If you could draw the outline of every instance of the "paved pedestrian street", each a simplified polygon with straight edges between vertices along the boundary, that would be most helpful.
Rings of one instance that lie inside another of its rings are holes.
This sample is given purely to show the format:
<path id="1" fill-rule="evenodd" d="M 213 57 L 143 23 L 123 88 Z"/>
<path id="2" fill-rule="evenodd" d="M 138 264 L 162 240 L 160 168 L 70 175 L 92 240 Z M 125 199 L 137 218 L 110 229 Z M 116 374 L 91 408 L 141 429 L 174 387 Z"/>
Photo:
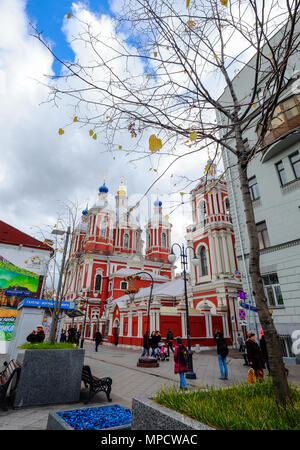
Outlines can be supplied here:
<path id="1" fill-rule="evenodd" d="M 145 368 L 137 367 L 137 362 L 141 352 L 138 350 L 128 349 L 102 344 L 95 353 L 93 343 L 85 342 L 85 364 L 91 367 L 92 374 L 98 377 L 110 376 L 113 380 L 111 397 L 112 403 L 131 408 L 133 397 L 149 396 L 157 391 L 162 385 L 171 386 L 179 386 L 179 376 L 174 374 L 174 366 L 172 353 L 169 361 L 161 361 L 158 368 Z M 92 402 L 87 405 L 83 403 L 88 394 L 82 383 L 81 398 L 79 403 L 40 406 L 19 408 L 14 410 L 10 409 L 6 412 L 0 411 L 0 430 L 46 430 L 49 411 L 59 411 L 90 406 L 100 406 L 108 404 L 105 394 L 101 392 L 94 397 Z M 194 371 L 197 375 L 197 380 L 187 380 L 189 386 L 227 386 L 231 384 L 245 382 L 247 378 L 248 367 L 243 366 L 243 359 L 237 350 L 230 350 L 229 377 L 228 381 L 219 380 L 220 373 L 215 349 L 193 354 Z M 300 365 L 287 365 L 290 372 L 288 380 L 300 386 Z M 0 355 L 1 368 L 6 359 L 6 355 Z"/>

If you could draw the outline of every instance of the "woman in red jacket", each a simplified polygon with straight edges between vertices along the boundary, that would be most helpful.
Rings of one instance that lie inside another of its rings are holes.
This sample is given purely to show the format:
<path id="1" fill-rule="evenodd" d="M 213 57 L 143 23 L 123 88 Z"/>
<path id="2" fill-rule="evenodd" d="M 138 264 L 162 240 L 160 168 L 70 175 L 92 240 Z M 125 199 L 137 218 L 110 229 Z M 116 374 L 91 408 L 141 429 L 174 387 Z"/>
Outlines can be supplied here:
<path id="1" fill-rule="evenodd" d="M 186 347 L 182 344 L 182 340 L 179 336 L 176 339 L 176 345 L 174 351 L 174 363 L 175 361 L 174 369 L 174 373 L 177 374 L 179 373 L 180 377 L 180 388 L 183 389 L 187 389 L 187 385 L 184 373 L 188 371 L 187 356 L 187 351 Z"/>

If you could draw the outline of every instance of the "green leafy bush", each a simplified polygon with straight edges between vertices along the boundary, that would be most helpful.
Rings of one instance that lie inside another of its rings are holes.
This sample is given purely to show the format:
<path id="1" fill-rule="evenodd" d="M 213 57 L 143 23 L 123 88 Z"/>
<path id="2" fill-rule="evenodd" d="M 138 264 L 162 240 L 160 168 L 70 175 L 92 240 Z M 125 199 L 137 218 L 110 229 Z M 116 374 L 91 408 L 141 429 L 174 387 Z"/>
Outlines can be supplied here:
<path id="1" fill-rule="evenodd" d="M 18 348 L 23 349 L 27 349 L 31 350 L 38 349 L 36 350 L 49 349 L 74 349 L 78 348 L 76 344 L 74 344 L 67 342 L 56 342 L 52 345 L 50 341 L 44 341 L 46 342 L 37 343 L 31 344 L 33 343 L 26 343 L 18 347 Z"/>
<path id="2" fill-rule="evenodd" d="M 293 406 L 289 406 L 285 409 L 281 407 L 277 404 L 271 379 L 268 379 L 262 383 L 250 385 L 246 384 L 234 385 L 227 388 L 221 388 L 209 387 L 206 391 L 200 389 L 181 391 L 174 387 L 164 387 L 158 392 L 153 400 L 160 404 L 183 414 L 217 429 L 226 430 L 295 430 L 300 428 L 300 390 L 296 385 L 290 384 L 290 389 Z"/>

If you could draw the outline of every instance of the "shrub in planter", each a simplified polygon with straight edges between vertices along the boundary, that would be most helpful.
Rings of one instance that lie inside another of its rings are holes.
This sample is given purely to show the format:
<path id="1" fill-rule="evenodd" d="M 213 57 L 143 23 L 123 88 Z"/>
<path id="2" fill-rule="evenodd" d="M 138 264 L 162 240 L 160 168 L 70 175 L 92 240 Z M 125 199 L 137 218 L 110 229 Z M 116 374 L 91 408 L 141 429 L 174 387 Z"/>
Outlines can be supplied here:
<path id="1" fill-rule="evenodd" d="M 233 385 L 227 388 L 218 388 L 210 387 L 206 390 L 197 389 L 183 392 L 175 388 L 163 388 L 158 392 L 153 400 L 159 404 L 169 408 L 217 429 L 228 430 L 292 430 L 299 429 L 300 419 L 300 390 L 296 385 L 290 384 L 290 388 L 293 404 L 285 409 L 281 407 L 277 404 L 271 379 L 267 379 L 266 381 L 252 385 L 245 384 Z"/>

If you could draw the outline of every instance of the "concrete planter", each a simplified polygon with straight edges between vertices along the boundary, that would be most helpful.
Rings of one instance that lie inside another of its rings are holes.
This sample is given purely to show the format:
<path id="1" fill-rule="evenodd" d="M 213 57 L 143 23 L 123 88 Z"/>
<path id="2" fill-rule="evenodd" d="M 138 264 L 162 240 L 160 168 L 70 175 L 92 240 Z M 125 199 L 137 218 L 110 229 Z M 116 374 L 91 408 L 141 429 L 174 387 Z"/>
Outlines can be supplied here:
<path id="1" fill-rule="evenodd" d="M 59 412 L 50 412 L 48 416 L 47 429 L 48 430 L 74 430 L 74 428 L 61 417 L 58 413 Z M 130 430 L 131 428 L 131 424 L 124 424 L 126 425 L 122 425 L 106 428 L 105 427 L 105 431 L 122 430 Z M 83 414 L 87 409 L 94 410 L 99 409 L 99 407 L 94 407 L 90 408 L 82 408 L 74 410 L 67 410 L 63 412 L 67 412 L 71 413 L 75 410 L 78 415 L 82 410 Z"/>
<path id="2" fill-rule="evenodd" d="M 21 372 L 14 403 L 14 407 L 75 402 L 79 401 L 81 385 L 81 378 L 85 349 L 61 349 L 49 350 L 44 350 L 25 350 L 24 357 L 22 354 L 19 360 L 22 364 Z"/>
<path id="3" fill-rule="evenodd" d="M 214 430 L 214 428 L 192 419 L 182 414 L 158 404 L 148 398 L 133 398 L 132 405 L 132 420 L 131 429 L 134 430 Z"/>

